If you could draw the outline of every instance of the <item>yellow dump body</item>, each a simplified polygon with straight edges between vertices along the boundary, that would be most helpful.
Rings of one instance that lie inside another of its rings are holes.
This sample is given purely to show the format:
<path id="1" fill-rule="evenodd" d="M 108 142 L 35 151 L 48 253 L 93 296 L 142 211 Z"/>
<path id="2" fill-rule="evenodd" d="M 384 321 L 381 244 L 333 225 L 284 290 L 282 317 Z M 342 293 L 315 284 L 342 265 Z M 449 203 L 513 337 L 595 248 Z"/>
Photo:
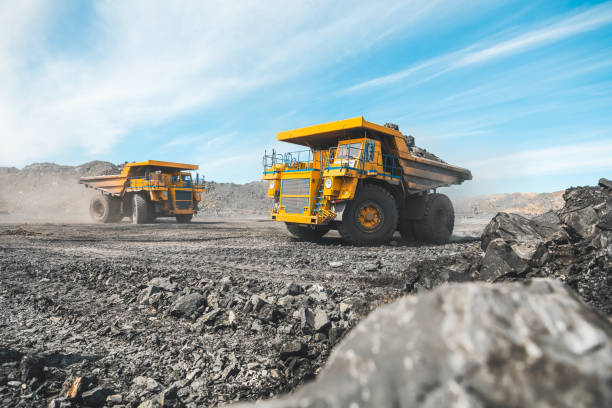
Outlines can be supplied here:
<path id="1" fill-rule="evenodd" d="M 170 216 L 180 214 L 193 214 L 197 212 L 197 203 L 201 200 L 201 196 L 204 191 L 203 180 L 198 177 L 193 181 L 191 174 L 185 171 L 198 170 L 198 165 L 151 160 L 142 162 L 127 163 L 120 174 L 112 175 L 85 177 L 80 178 L 79 183 L 102 192 L 106 194 L 121 198 L 131 193 L 145 194 L 148 200 L 156 206 L 156 213 L 162 216 Z"/>
<path id="2" fill-rule="evenodd" d="M 440 187 L 458 184 L 471 179 L 470 170 L 412 155 L 402 132 L 367 121 L 362 117 L 343 120 L 281 132 L 277 136 L 277 140 L 305 146 L 310 150 L 283 154 L 264 155 L 264 172 L 262 179 L 269 180 L 268 196 L 276 198 L 271 217 L 275 220 L 303 224 L 325 224 L 335 218 L 335 203 L 346 200 L 351 200 L 354 196 L 359 180 L 369 179 L 378 184 L 391 186 L 404 194 L 426 192 Z"/>

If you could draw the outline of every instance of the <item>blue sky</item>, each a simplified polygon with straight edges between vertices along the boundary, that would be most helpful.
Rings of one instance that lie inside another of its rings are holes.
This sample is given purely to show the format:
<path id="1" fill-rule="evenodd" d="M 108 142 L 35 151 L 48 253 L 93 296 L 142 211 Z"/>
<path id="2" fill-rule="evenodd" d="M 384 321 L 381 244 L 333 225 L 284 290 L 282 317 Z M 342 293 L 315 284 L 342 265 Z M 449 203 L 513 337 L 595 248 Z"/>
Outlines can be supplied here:
<path id="1" fill-rule="evenodd" d="M 181 1 L 99 1 L 0 1 L 0 165 L 21 167 L 29 163 L 47 161 L 73 165 L 96 159 L 120 162 L 153 159 L 198 163 L 208 180 L 244 183 L 260 178 L 263 150 L 292 151 L 293 146 L 274 142 L 277 131 L 362 115 L 371 122 L 396 122 L 404 133 L 414 135 L 418 145 L 473 171 L 474 180 L 448 190 L 453 196 L 522 191 L 554 191 L 573 185 L 595 184 L 599 177 L 612 178 L 612 2 L 538 1 L 421 1 L 403 2 L 249 1 L 231 2 Z"/>

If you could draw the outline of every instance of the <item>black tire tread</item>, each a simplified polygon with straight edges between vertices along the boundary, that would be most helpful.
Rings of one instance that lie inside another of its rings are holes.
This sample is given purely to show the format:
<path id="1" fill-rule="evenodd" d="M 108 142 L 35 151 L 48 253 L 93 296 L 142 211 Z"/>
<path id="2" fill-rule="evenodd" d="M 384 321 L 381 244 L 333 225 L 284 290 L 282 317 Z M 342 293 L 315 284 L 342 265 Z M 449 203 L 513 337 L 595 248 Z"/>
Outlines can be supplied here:
<path id="1" fill-rule="evenodd" d="M 379 237 L 375 237 L 371 238 L 360 236 L 352 231 L 351 228 L 346 225 L 343 216 L 343 222 L 337 223 L 338 231 L 345 241 L 357 245 L 361 245 L 382 244 L 391 240 L 393 234 L 397 228 L 397 225 L 399 216 L 395 199 L 391 193 L 386 189 L 380 186 L 372 184 L 364 184 L 359 187 L 356 195 L 356 199 L 358 194 L 365 194 L 365 191 L 370 190 L 370 189 L 376 192 L 375 194 L 383 200 L 390 202 L 394 209 L 391 213 L 384 216 L 391 216 L 391 225 L 386 233 Z M 344 213 L 345 215 L 350 214 L 352 219 L 352 211 L 347 211 L 349 206 L 356 201 L 354 198 L 347 206 L 347 208 Z"/>
<path id="2" fill-rule="evenodd" d="M 420 242 L 434 244 L 443 244 L 448 242 L 454 228 L 454 209 L 450 200 L 446 195 L 437 193 L 427 194 L 426 199 L 424 217 L 414 222 L 414 231 L 416 239 Z M 450 216 L 449 225 L 445 226 L 441 226 L 437 221 L 436 216 L 433 212 L 435 206 L 442 206 L 445 210 L 450 212 Z"/>
<path id="3" fill-rule="evenodd" d="M 147 208 L 148 210 L 147 200 L 143 196 L 139 194 L 135 194 L 133 198 L 133 205 L 132 224 L 142 224 L 146 223 L 148 218 L 147 215 Z"/>
<path id="4" fill-rule="evenodd" d="M 322 238 L 325 234 L 329 232 L 330 228 L 329 226 L 317 226 L 313 228 L 301 226 L 293 223 L 285 222 L 288 231 L 295 237 L 302 240 L 309 241 L 316 241 Z"/>

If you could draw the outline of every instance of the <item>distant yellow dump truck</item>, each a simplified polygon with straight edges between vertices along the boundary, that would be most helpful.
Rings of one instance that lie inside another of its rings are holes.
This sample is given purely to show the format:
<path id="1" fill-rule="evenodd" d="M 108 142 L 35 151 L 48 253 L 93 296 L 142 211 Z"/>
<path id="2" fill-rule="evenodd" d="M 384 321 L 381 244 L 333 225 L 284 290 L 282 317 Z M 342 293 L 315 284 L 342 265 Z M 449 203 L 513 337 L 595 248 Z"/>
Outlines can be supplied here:
<path id="1" fill-rule="evenodd" d="M 81 177 L 79 183 L 97 190 L 101 193 L 93 197 L 90 203 L 90 215 L 96 222 L 107 223 L 118 222 L 125 217 L 131 217 L 134 224 L 140 224 L 154 221 L 158 217 L 175 217 L 178 223 L 189 223 L 198 210 L 198 205 L 204 191 L 204 180 L 198 176 L 194 179 L 189 171 L 198 169 L 197 165 L 150 160 L 142 162 L 126 164 L 120 174 L 88 177 Z"/>
<path id="2" fill-rule="evenodd" d="M 346 241 L 361 244 L 373 244 L 387 242 L 398 229 L 403 238 L 432 243 L 447 242 L 454 228 L 454 209 L 448 197 L 435 192 L 437 188 L 461 183 L 472 178 L 470 170 L 449 165 L 423 150 L 414 146 L 414 139 L 401 133 L 396 125 L 390 124 L 383 126 L 366 121 L 362 116 L 278 133 L 277 140 L 307 146 L 308 150 L 282 154 L 265 154 L 263 159 L 264 169 L 263 179 L 269 181 L 268 196 L 274 199 L 270 219 L 285 222 L 290 233 L 299 238 L 308 240 L 320 238 L 331 229 L 337 229 Z"/>

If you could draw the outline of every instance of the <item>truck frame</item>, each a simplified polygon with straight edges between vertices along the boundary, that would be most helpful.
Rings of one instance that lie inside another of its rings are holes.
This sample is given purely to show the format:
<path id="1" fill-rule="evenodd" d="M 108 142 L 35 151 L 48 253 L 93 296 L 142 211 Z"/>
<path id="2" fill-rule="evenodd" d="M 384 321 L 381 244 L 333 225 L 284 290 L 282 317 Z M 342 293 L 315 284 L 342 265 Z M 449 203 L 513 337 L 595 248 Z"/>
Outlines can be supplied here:
<path id="1" fill-rule="evenodd" d="M 437 188 L 461 183 L 472 178 L 469 170 L 418 155 L 423 150 L 413 147 L 413 138 L 403 135 L 395 124 L 383 126 L 367 121 L 362 117 L 347 119 L 278 133 L 277 140 L 306 146 L 309 150 L 280 154 L 264 154 L 262 180 L 268 180 L 268 196 L 274 199 L 270 216 L 272 220 L 285 222 L 290 233 L 299 238 L 309 240 L 318 239 L 332 229 L 336 229 L 346 241 L 357 244 L 378 244 L 389 240 L 397 229 L 404 239 L 433 243 L 447 242 L 454 228 L 454 210 L 447 196 L 435 192 Z"/>
<path id="2" fill-rule="evenodd" d="M 88 177 L 81 177 L 79 183 L 101 192 L 91 199 L 89 211 L 93 220 L 102 223 L 120 222 L 126 216 L 131 217 L 134 224 L 140 224 L 152 222 L 159 217 L 175 217 L 178 223 L 189 223 L 198 210 L 198 205 L 204 191 L 204 178 L 200 179 L 199 174 L 194 180 L 190 171 L 199 169 L 197 165 L 151 160 L 142 162 L 125 164 L 120 174 Z"/>

